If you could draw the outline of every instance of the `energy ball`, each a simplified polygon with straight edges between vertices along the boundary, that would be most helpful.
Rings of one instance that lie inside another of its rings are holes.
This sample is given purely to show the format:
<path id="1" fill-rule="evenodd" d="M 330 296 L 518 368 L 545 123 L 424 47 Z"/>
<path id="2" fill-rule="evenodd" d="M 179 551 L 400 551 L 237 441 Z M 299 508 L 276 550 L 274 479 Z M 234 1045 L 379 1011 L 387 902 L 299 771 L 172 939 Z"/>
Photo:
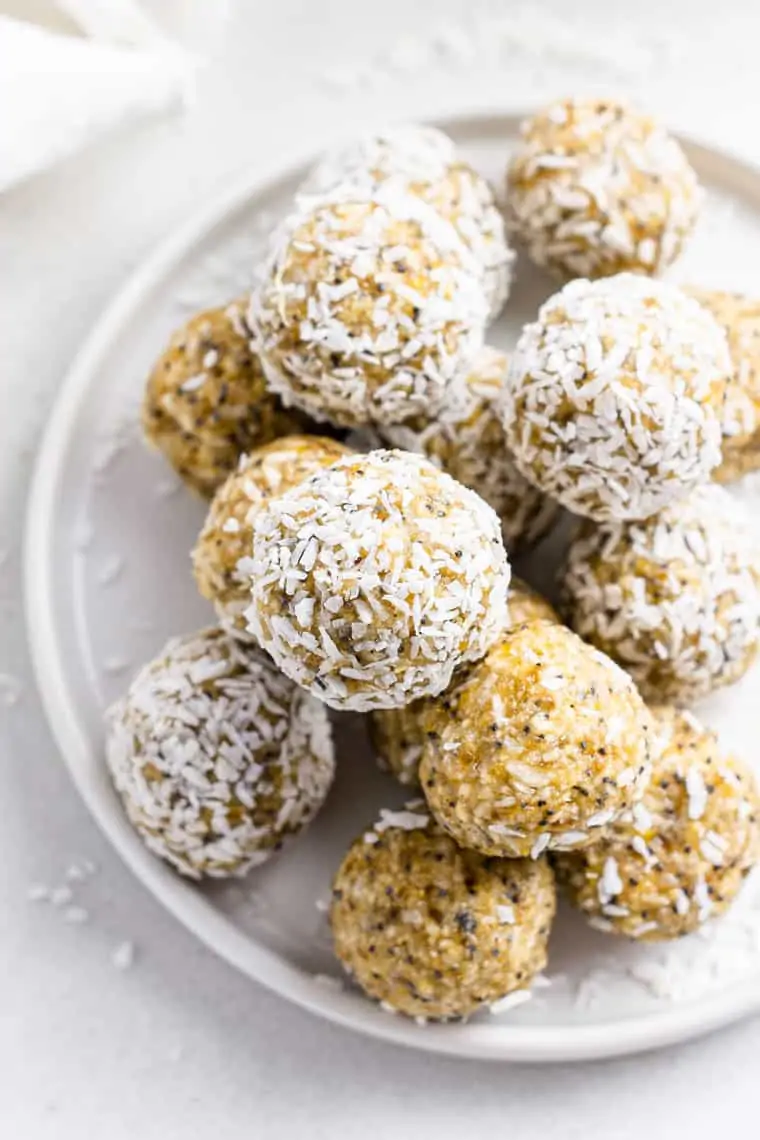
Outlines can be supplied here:
<path id="1" fill-rule="evenodd" d="M 381 435 L 393 446 L 423 454 L 459 481 L 477 492 L 500 516 L 505 546 L 512 556 L 524 552 L 539 541 L 552 528 L 560 508 L 523 477 L 515 465 L 507 445 L 498 405 L 506 373 L 507 359 L 503 353 L 485 346 L 475 359 L 466 375 L 448 386 L 442 403 L 433 415 L 421 415 L 406 424 L 384 428 Z"/>
<path id="2" fill-rule="evenodd" d="M 140 671 L 123 699 L 108 713 L 107 763 L 129 819 L 149 849 L 191 878 L 239 876 L 268 859 L 288 835 L 299 833 L 320 810 L 335 773 L 330 725 L 324 707 L 280 674 L 260 652 L 244 648 L 217 629 L 207 629 L 169 642 L 160 655 Z"/>
<path id="3" fill-rule="evenodd" d="M 628 273 L 598 281 L 575 280 L 542 305 L 536 322 L 525 326 L 510 364 L 501 403 L 506 436 L 516 464 L 526 478 L 575 513 L 597 519 L 644 519 L 658 512 L 707 479 L 720 459 L 721 420 L 731 366 L 725 334 L 705 308 L 673 286 Z"/>
<path id="4" fill-rule="evenodd" d="M 164 456 L 186 484 L 204 496 L 210 496 L 236 466 L 242 453 L 282 435 L 305 428 L 307 421 L 301 414 L 285 409 L 278 398 L 268 390 L 259 359 L 249 346 L 251 335 L 244 318 L 245 302 L 237 301 L 225 307 L 201 311 L 173 334 L 168 346 L 156 364 L 148 380 L 142 406 L 142 423 L 145 436 Z"/>
<path id="5" fill-rule="evenodd" d="M 457 843 L 487 855 L 536 858 L 544 851 L 586 847 L 640 797 L 649 775 L 652 719 L 631 678 L 609 659 L 561 625 L 536 620 L 509 629 L 494 648 L 457 683 L 425 718 L 426 738 L 418 777 L 435 818 Z"/>
<path id="6" fill-rule="evenodd" d="M 634 523 L 583 524 L 569 549 L 563 588 L 568 622 L 579 635 L 615 659 L 633 676 L 646 700 L 690 704 L 719 687 L 733 683 L 744 674 L 756 655 L 760 630 L 760 561 L 741 506 L 721 486 L 707 485 L 650 520 Z"/>
<path id="7" fill-rule="evenodd" d="M 335 951 L 342 964 L 368 996 L 394 1011 L 426 1020 L 443 1020 L 464 1017 L 514 991 L 526 988 L 547 963 L 547 940 L 557 904 L 552 871 L 546 861 L 490 859 L 458 848 L 420 806 L 410 804 L 404 811 L 384 811 L 379 822 L 352 844 L 334 880 L 330 915 Z"/>
<path id="8" fill-rule="evenodd" d="M 388 182 L 421 198 L 452 224 L 476 260 L 492 319 L 498 316 L 508 296 L 514 255 L 506 239 L 504 220 L 488 182 L 460 157 L 453 141 L 441 131 L 430 127 L 403 125 L 363 137 L 325 156 L 312 171 L 301 189 L 301 194 L 330 196 L 356 188 L 373 191 L 379 184 Z"/>
<path id="9" fill-rule="evenodd" d="M 600 930 L 644 941 L 660 941 L 691 933 L 705 922 L 727 910 L 760 854 L 760 796 L 753 772 L 742 760 L 721 753 L 717 739 L 689 713 L 666 707 L 653 709 L 662 750 L 654 764 L 652 780 L 640 804 L 613 825 L 594 847 L 556 856 L 556 870 L 571 902 L 583 911 Z"/>
<path id="10" fill-rule="evenodd" d="M 419 785 L 419 765 L 426 737 L 425 712 L 447 698 L 445 691 L 440 697 L 422 698 L 406 706 L 395 709 L 374 710 L 369 716 L 369 727 L 379 766 L 388 771 L 403 785 L 414 787 Z M 560 619 L 550 604 L 522 581 L 513 577 L 510 583 L 508 599 L 509 621 L 513 624 L 542 619 L 559 623 Z M 451 684 L 458 683 L 456 676 Z"/>
<path id="11" fill-rule="evenodd" d="M 496 515 L 478 496 L 420 457 L 390 450 L 344 458 L 266 505 L 253 522 L 252 605 L 247 612 L 249 631 L 287 675 L 334 708 L 362 711 L 402 706 L 417 698 L 444 690 L 458 665 L 481 657 L 506 626 L 510 570 Z"/>
<path id="12" fill-rule="evenodd" d="M 351 453 L 349 448 L 328 438 L 292 435 L 276 440 L 242 457 L 237 468 L 215 494 L 204 525 L 192 554 L 194 574 L 200 593 L 213 603 L 221 625 L 232 635 L 247 638 L 245 614 L 251 598 L 250 573 L 254 518 L 269 500 L 305 480 L 320 469 Z"/>
<path id="13" fill-rule="evenodd" d="M 509 165 L 507 176 L 507 206 L 509 227 L 523 241 L 532 260 L 560 278 L 607 276 L 628 270 L 650 275 L 658 275 L 676 259 L 694 227 L 703 197 L 694 171 L 679 144 L 656 121 L 623 104 L 609 100 L 569 99 L 556 102 L 522 124 L 520 141 Z"/>
<path id="14" fill-rule="evenodd" d="M 712 475 L 715 480 L 722 483 L 732 482 L 749 472 L 760 468 L 760 300 L 733 293 L 692 289 L 688 292 L 701 304 L 707 308 L 726 332 L 733 368 L 727 391 L 726 411 L 723 427 L 723 462 Z"/>
<path id="15" fill-rule="evenodd" d="M 284 223 L 251 301 L 249 317 L 269 385 L 289 405 L 296 405 L 315 417 L 348 427 L 396 422 L 426 410 L 441 399 L 448 383 L 467 367 L 483 341 L 486 312 L 485 298 L 474 260 L 451 225 L 422 200 L 388 182 L 367 195 L 319 201 Z"/>

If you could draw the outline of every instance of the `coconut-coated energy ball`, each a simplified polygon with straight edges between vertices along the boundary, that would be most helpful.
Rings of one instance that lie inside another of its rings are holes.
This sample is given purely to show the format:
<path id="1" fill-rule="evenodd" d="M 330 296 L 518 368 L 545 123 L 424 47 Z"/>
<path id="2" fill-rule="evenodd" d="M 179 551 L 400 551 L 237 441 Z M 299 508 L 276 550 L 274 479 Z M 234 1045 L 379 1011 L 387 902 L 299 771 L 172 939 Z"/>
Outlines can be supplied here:
<path id="1" fill-rule="evenodd" d="M 204 525 L 192 554 L 194 574 L 200 593 L 214 604 L 221 626 L 235 636 L 246 636 L 245 612 L 251 602 L 250 571 L 253 536 L 253 519 L 270 499 L 307 479 L 320 469 L 351 453 L 349 448 L 326 437 L 291 435 L 274 441 L 243 456 L 237 467 L 214 496 Z"/>
<path id="2" fill-rule="evenodd" d="M 279 436 L 303 429 L 308 421 L 299 413 L 285 409 L 278 398 L 268 390 L 259 359 L 249 346 L 251 334 L 245 323 L 245 302 L 237 301 L 225 307 L 202 311 L 175 332 L 148 379 L 142 406 L 142 426 L 147 439 L 161 452 L 186 483 L 204 496 L 210 496 L 236 466 L 242 453 Z"/>
<path id="3" fill-rule="evenodd" d="M 333 195 L 341 192 L 350 193 L 352 188 L 372 190 L 382 183 L 391 182 L 401 190 L 419 196 L 453 224 L 461 238 L 476 260 L 492 319 L 498 315 L 508 295 L 514 254 L 507 242 L 504 221 L 488 182 L 461 158 L 453 141 L 441 131 L 431 127 L 406 124 L 364 136 L 326 155 L 311 172 L 301 189 L 303 195 Z"/>
<path id="4" fill-rule="evenodd" d="M 711 483 L 648 521 L 581 526 L 569 549 L 563 587 L 567 621 L 578 634 L 615 659 L 633 676 L 646 700 L 688 704 L 740 678 L 755 658 L 760 634 L 760 558 L 741 505 L 722 488 Z"/>
<path id="5" fill-rule="evenodd" d="M 654 764 L 652 779 L 641 802 L 615 824 L 592 847 L 555 856 L 556 870 L 569 898 L 599 929 L 643 941 L 659 941 L 691 933 L 707 920 L 724 912 L 731 905 L 745 878 L 760 856 L 760 795 L 752 768 L 736 757 L 722 753 L 715 735 L 703 727 L 692 714 L 665 707 L 654 709 L 661 751 Z"/>
<path id="6" fill-rule="evenodd" d="M 499 408 L 499 403 L 507 366 L 507 356 L 493 348 L 484 347 L 476 357 L 467 373 L 447 387 L 443 401 L 434 414 L 420 415 L 402 425 L 390 426 L 382 430 L 383 438 L 393 446 L 423 454 L 459 481 L 477 492 L 500 516 L 505 546 L 512 556 L 524 552 L 539 541 L 551 528 L 558 515 L 559 507 L 528 481 L 516 467 L 506 441 Z"/>
<path id="7" fill-rule="evenodd" d="M 278 672 L 261 652 L 242 646 L 218 629 L 208 629 L 170 641 L 159 656 L 140 671 L 126 694 L 108 713 L 107 763 L 129 819 L 149 849 L 191 878 L 238 876 L 269 858 L 287 836 L 301 831 L 319 811 L 333 780 L 334 764 L 330 725 L 324 707 Z"/>
<path id="8" fill-rule="evenodd" d="M 628 273 L 592 282 L 582 279 L 571 282 L 541 306 L 537 321 L 525 327 L 511 360 L 501 402 L 505 432 L 517 466 L 535 485 L 575 513 L 597 519 L 642 519 L 655 514 L 707 479 L 719 461 L 723 406 L 731 367 L 725 333 L 705 309 L 674 286 Z"/>
<path id="9" fill-rule="evenodd" d="M 444 1020 L 466 1016 L 516 990 L 525 989 L 546 964 L 548 938 L 556 906 L 554 878 L 547 861 L 493 859 L 460 849 L 432 820 L 423 806 L 414 804 L 401 811 L 384 811 L 376 825 L 353 843 L 334 879 L 330 916 L 336 956 L 366 994 L 397 1012 L 428 1020 Z"/>
<path id="10" fill-rule="evenodd" d="M 312 416 L 349 427 L 396 422 L 423 411 L 440 400 L 448 383 L 466 368 L 483 341 L 487 305 L 474 260 L 451 225 L 422 200 L 388 182 L 371 192 L 316 202 L 284 223 L 251 301 L 249 318 L 269 385 L 288 404 L 299 406 Z"/>
<path id="11" fill-rule="evenodd" d="M 495 513 L 476 495 L 420 457 L 403 452 L 377 451 L 342 459 L 269 503 L 254 519 L 251 606 L 247 612 L 248 630 L 287 675 L 333 707 L 361 711 L 402 706 L 417 698 L 443 691 L 458 665 L 481 657 L 507 624 L 507 591 L 511 573 Z"/>
<path id="12" fill-rule="evenodd" d="M 435 818 L 460 845 L 488 855 L 538 857 L 543 851 L 581 848 L 590 843 L 641 795 L 650 770 L 651 717 L 628 674 L 563 626 L 536 620 L 510 629 L 425 718 L 426 737 L 419 772 L 421 786 Z"/>
<path id="13" fill-rule="evenodd" d="M 679 144 L 655 120 L 617 101 L 594 99 L 566 99 L 554 103 L 525 122 L 507 173 L 507 210 L 509 227 L 523 241 L 532 260 L 558 277 L 602 277 L 628 270 L 656 276 L 676 259 L 694 227 L 703 196 L 694 171 Z"/>
<path id="14" fill-rule="evenodd" d="M 427 710 L 446 700 L 446 691 L 438 697 L 422 698 L 404 707 L 394 709 L 374 710 L 369 717 L 370 734 L 380 767 L 391 772 L 403 786 L 418 786 L 419 765 L 426 737 L 425 716 Z M 508 605 L 510 625 L 541 619 L 559 623 L 560 619 L 550 604 L 522 581 L 513 577 L 510 582 Z M 456 676 L 451 684 L 458 684 Z"/>
<path id="15" fill-rule="evenodd" d="M 760 300 L 736 293 L 691 289 L 689 293 L 708 309 L 726 332 L 733 369 L 728 385 L 723 427 L 723 461 L 713 474 L 715 480 L 722 483 L 732 482 L 749 472 L 760 468 Z"/>

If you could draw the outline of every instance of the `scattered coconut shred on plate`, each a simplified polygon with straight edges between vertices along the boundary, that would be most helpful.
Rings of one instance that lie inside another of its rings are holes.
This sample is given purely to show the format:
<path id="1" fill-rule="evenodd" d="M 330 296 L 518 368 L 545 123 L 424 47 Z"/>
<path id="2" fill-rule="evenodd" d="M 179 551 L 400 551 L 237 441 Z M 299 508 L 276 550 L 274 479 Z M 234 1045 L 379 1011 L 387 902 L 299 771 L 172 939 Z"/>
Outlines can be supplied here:
<path id="1" fill-rule="evenodd" d="M 745 983 L 756 978 L 760 949 L 760 873 L 755 869 L 729 911 L 685 938 L 671 942 L 624 946 L 622 954 L 619 945 L 610 948 L 580 980 L 577 986 L 575 1003 L 578 1008 L 591 1008 L 607 986 L 626 982 L 646 991 L 648 996 L 662 1003 L 679 1003 L 697 1000 L 735 984 Z"/>

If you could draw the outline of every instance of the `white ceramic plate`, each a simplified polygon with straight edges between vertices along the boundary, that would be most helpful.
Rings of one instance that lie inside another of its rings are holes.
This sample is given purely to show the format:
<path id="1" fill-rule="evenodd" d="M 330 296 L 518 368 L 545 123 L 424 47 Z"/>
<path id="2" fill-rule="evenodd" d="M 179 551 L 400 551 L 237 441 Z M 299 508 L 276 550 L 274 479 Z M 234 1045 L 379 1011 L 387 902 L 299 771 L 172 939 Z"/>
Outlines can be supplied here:
<path id="1" fill-rule="evenodd" d="M 50 723 L 77 786 L 103 830 L 144 884 L 195 934 L 236 967 L 294 1002 L 341 1024 L 402 1044 L 458 1056 L 537 1061 L 611 1056 L 682 1040 L 760 1008 L 760 975 L 748 950 L 760 932 L 760 891 L 750 885 L 739 907 L 707 938 L 694 938 L 665 951 L 625 946 L 589 930 L 576 916 L 561 913 L 551 942 L 550 985 L 526 1005 L 497 1017 L 482 1015 L 465 1024 L 422 1026 L 388 1014 L 339 982 L 324 919 L 315 902 L 328 896 L 330 879 L 348 843 L 383 806 L 399 804 L 405 798 L 393 781 L 376 770 L 359 720 L 345 717 L 338 722 L 339 776 L 327 807 L 312 829 L 274 861 L 238 884 L 197 887 L 182 880 L 145 850 L 123 817 L 103 764 L 102 710 L 125 688 L 133 671 L 157 651 L 168 636 L 206 624 L 213 616 L 194 590 L 188 559 L 204 510 L 139 439 L 137 409 L 145 376 L 173 327 L 195 310 L 242 293 L 267 233 L 303 173 L 303 168 L 269 175 L 256 171 L 174 236 L 140 269 L 101 319 L 64 382 L 45 436 L 30 500 L 26 552 L 27 611 L 33 656 Z M 711 195 L 706 221 L 673 276 L 678 280 L 751 290 L 760 256 L 760 173 L 708 147 L 691 146 L 691 154 Z M 498 180 L 519 118 L 491 115 L 443 123 L 482 171 Z M 760 701 L 760 670 L 703 710 L 734 744 L 753 743 L 752 711 Z M 523 263 L 507 313 L 492 335 L 506 349 L 553 286 Z M 539 586 L 551 582 L 552 550 L 534 556 L 528 571 Z M 760 492 L 745 484 L 741 493 L 760 502 Z"/>

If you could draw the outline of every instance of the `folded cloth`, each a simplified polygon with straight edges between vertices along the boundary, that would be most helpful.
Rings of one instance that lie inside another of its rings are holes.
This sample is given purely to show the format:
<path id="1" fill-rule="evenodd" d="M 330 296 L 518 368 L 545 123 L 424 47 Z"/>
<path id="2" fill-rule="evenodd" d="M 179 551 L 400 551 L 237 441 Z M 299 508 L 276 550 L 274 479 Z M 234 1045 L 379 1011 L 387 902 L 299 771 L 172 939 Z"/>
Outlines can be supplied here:
<path id="1" fill-rule="evenodd" d="M 200 59 L 174 41 L 134 0 L 58 0 L 59 6 L 84 30 L 84 37 L 57 34 L 38 25 L 0 15 L 0 191 L 93 141 L 105 131 L 140 117 L 186 106 L 193 96 Z"/>
<path id="2" fill-rule="evenodd" d="M 206 51 L 218 32 L 223 29 L 228 16 L 231 0 L 137 0 L 54 0 L 58 8 L 64 12 L 88 35 L 115 43 L 148 45 L 169 38 L 193 51 Z"/>

